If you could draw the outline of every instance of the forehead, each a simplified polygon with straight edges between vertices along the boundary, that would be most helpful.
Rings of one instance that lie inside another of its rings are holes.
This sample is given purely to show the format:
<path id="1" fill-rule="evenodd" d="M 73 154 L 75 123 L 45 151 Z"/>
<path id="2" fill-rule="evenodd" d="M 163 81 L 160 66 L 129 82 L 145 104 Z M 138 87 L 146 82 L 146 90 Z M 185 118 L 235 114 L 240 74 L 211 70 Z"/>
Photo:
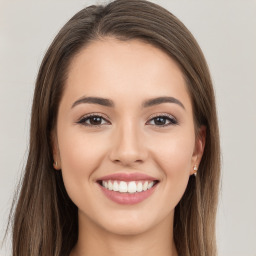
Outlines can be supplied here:
<path id="1" fill-rule="evenodd" d="M 169 96 L 181 98 L 185 105 L 190 105 L 190 99 L 187 91 L 187 87 L 182 73 L 176 62 L 168 55 L 163 51 L 156 47 L 144 42 L 137 40 L 120 41 L 112 38 L 105 39 L 92 42 L 80 51 L 71 61 L 66 82 L 64 95 L 74 99 L 83 96 L 96 96 L 108 98 L 114 98 L 113 100 L 120 100 L 124 103 L 123 99 L 130 97 L 128 103 L 146 98 L 161 96 Z"/>

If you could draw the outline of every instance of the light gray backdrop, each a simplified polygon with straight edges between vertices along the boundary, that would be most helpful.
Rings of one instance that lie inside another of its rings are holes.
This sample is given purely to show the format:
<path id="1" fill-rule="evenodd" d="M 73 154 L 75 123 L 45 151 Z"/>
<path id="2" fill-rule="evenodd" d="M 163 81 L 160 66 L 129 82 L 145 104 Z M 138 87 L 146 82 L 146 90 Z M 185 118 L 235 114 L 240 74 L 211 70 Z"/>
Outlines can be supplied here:
<path id="1" fill-rule="evenodd" d="M 216 91 L 221 135 L 223 165 L 222 183 L 218 221 L 218 240 L 220 256 L 256 256 L 256 49 L 256 0 L 214 0 L 160 0 L 155 2 L 167 8 L 183 21 L 197 39 L 207 59 L 212 75 Z M 48 46 L 55 35 L 65 22 L 77 11 L 88 5 L 103 1 L 59 0 L 16 1 L 10 0 L 0 0 L 0 241 L 2 240 L 12 199 L 13 192 L 24 164 L 28 142 L 30 111 L 34 84 L 39 65 Z M 0 250 L 0 256 L 10 255 L 9 243 Z"/>

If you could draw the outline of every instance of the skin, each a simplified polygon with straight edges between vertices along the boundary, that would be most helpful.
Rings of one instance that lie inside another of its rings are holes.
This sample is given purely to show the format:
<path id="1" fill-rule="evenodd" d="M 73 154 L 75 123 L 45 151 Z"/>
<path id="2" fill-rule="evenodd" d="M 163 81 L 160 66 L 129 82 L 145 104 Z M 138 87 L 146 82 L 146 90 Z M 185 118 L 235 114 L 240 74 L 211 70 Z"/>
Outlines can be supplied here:
<path id="1" fill-rule="evenodd" d="M 195 132 L 191 102 L 181 70 L 178 66 L 166 53 L 155 47 L 138 40 L 122 41 L 112 38 L 107 38 L 90 43 L 73 58 L 70 66 L 63 96 L 60 103 L 53 147 L 55 161 L 57 161 L 56 169 L 61 169 L 65 186 L 70 198 L 78 206 L 79 229 L 78 242 L 70 256 L 86 255 L 137 256 L 147 255 L 176 256 L 177 252 L 173 240 L 173 224 L 174 210 L 185 190 L 190 176 L 194 173 L 194 166 L 199 164 L 204 150 L 205 131 L 204 127 L 199 129 L 199 136 L 195 138 Z M 138 172 L 147 174 L 154 177 L 160 181 L 157 186 L 155 191 L 149 198 L 135 205 L 120 205 L 110 200 L 104 195 L 96 182 L 98 178 L 117 172 Z M 97 104 L 80 103 L 73 107 L 73 103 L 85 96 L 109 98 L 114 102 L 115 107 L 108 107 Z M 143 101 L 160 96 L 169 96 L 179 100 L 185 108 L 176 103 L 164 103 L 144 108 L 141 106 Z M 99 127 L 85 126 L 93 121 L 87 119 L 86 123 L 78 123 L 84 116 L 91 113 L 103 115 Z M 164 119 L 164 127 L 157 123 L 154 115 L 162 116 L 167 114 L 176 120 L 177 124 L 171 123 L 168 119 Z"/>

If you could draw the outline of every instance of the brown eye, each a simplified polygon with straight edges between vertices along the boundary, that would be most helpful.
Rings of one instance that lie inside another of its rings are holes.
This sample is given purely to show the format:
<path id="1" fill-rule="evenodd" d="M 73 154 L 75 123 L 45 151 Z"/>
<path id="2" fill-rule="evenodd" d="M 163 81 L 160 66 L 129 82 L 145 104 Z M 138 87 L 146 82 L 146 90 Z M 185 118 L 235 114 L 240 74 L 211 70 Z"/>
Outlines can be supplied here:
<path id="1" fill-rule="evenodd" d="M 86 116 L 81 119 L 78 123 L 86 126 L 100 126 L 108 123 L 102 116 L 98 115 L 89 115 L 91 116 Z"/>
<path id="2" fill-rule="evenodd" d="M 87 119 L 90 123 L 92 125 L 100 125 L 102 121 L 102 117 L 94 116 L 96 117 L 91 117 Z"/>
<path id="3" fill-rule="evenodd" d="M 151 119 L 150 120 L 149 124 L 152 125 L 160 126 L 161 127 L 165 126 L 174 125 L 178 124 L 177 120 L 173 117 L 169 115 L 168 116 L 164 115 L 159 115 L 161 116 L 157 116 Z"/>

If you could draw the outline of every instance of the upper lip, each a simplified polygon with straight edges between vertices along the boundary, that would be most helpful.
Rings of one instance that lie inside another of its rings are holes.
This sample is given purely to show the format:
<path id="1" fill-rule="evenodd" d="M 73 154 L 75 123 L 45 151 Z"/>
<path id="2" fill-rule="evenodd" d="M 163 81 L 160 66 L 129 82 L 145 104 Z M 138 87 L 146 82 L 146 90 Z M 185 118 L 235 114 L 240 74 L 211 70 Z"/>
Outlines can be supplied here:
<path id="1" fill-rule="evenodd" d="M 116 173 L 104 176 L 98 179 L 98 181 L 107 180 L 112 180 L 129 181 L 135 181 L 146 180 L 150 180 L 154 181 L 157 180 L 157 179 L 151 176 L 141 173 L 136 172 L 134 173 Z"/>

